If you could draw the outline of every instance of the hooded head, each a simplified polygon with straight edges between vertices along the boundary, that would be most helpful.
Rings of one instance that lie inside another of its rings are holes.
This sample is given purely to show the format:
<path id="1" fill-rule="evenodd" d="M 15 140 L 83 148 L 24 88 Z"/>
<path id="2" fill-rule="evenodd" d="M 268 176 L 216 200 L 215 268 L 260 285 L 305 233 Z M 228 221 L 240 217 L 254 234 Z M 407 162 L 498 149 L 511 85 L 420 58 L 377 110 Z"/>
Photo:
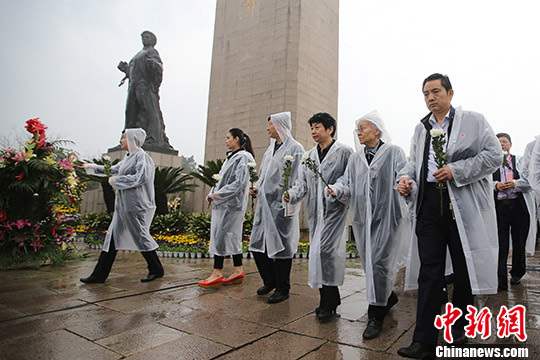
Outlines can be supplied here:
<path id="1" fill-rule="evenodd" d="M 146 138 L 146 131 L 141 128 L 133 128 L 129 129 L 125 129 L 125 133 L 127 142 L 128 150 L 129 153 L 133 153 L 135 152 L 142 147 Z"/>
<path id="2" fill-rule="evenodd" d="M 391 138 L 388 132 L 385 127 L 384 122 L 381 116 L 377 110 L 373 110 L 360 118 L 360 119 L 356 120 L 356 124 L 354 132 L 354 137 L 356 150 L 360 151 L 363 147 L 358 138 L 358 126 L 359 122 L 364 120 L 370 122 L 375 128 L 379 130 L 380 134 L 379 137 L 383 142 L 387 144 L 391 143 Z"/>
<path id="3" fill-rule="evenodd" d="M 271 121 L 281 140 L 283 142 L 292 137 L 291 131 L 292 127 L 291 122 L 291 112 L 282 112 L 276 114 L 270 115 L 270 121 Z"/>

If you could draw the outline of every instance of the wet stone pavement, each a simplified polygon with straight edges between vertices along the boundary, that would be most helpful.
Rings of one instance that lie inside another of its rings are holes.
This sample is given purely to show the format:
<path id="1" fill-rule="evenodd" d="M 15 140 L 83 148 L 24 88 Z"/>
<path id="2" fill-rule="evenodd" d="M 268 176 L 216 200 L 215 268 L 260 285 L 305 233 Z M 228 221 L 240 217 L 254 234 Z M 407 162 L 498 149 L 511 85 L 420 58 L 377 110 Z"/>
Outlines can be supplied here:
<path id="1" fill-rule="evenodd" d="M 256 290 L 261 284 L 254 261 L 250 259 L 244 260 L 246 277 L 242 285 L 224 286 L 217 290 L 199 288 L 196 282 L 210 275 L 213 259 L 191 259 L 163 258 L 166 276 L 150 283 L 142 283 L 138 280 L 146 275 L 146 265 L 140 253 L 119 251 L 110 276 L 105 284 L 82 285 L 78 279 L 90 274 L 99 254 L 99 250 L 90 250 L 78 242 L 79 247 L 90 254 L 86 260 L 70 262 L 63 266 L 44 266 L 37 270 L 0 270 L 0 359 L 382 359 L 402 359 L 396 354 L 399 348 L 410 344 L 415 323 L 416 292 L 403 292 L 403 269 L 398 275 L 395 288 L 400 300 L 386 318 L 381 335 L 374 340 L 364 340 L 362 336 L 367 320 L 365 276 L 359 259 L 347 259 L 345 285 L 340 288 L 343 303 L 338 308 L 339 316 L 328 323 L 319 324 L 314 313 L 319 300 L 317 291 L 307 287 L 308 259 L 294 259 L 291 277 L 291 297 L 280 304 L 267 304 L 267 296 L 256 296 Z M 540 271 L 529 270 L 522 283 L 496 295 L 475 297 L 476 308 L 489 307 L 492 313 L 492 336 L 482 341 L 479 335 L 468 343 L 487 345 L 497 344 L 527 346 L 530 359 L 540 359 Z M 496 336 L 496 316 L 503 304 L 510 308 L 518 304 L 525 305 L 527 341 L 523 344 L 513 336 L 501 339 Z M 540 269 L 540 252 L 537 248 L 537 256 L 527 259 L 532 268 Z M 232 261 L 226 259 L 224 274 L 232 272 Z"/>

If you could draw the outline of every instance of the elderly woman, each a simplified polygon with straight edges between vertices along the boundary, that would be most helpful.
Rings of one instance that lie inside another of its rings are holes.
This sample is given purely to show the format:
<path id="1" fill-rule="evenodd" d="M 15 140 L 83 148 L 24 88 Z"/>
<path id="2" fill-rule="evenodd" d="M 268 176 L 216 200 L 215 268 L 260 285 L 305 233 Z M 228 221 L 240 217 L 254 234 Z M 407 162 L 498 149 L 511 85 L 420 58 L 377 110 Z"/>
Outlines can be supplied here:
<path id="1" fill-rule="evenodd" d="M 217 288 L 223 285 L 241 284 L 245 276 L 242 263 L 242 239 L 243 221 L 249 198 L 250 175 L 248 164 L 254 163 L 253 150 L 249 136 L 240 129 L 234 128 L 228 131 L 225 144 L 230 151 L 219 173 L 220 179 L 206 198 L 208 204 L 213 203 L 209 251 L 214 257 L 214 268 L 212 274 L 206 280 L 197 282 L 199 286 L 205 288 Z M 224 258 L 227 254 L 233 257 L 234 271 L 228 278 L 224 279 L 222 273 Z"/>
<path id="2" fill-rule="evenodd" d="M 125 130 L 121 139 L 121 148 L 129 152 L 123 160 L 109 169 L 112 175 L 108 181 L 116 191 L 115 211 L 105 239 L 104 245 L 97 264 L 93 272 L 89 277 L 80 279 L 84 283 L 104 283 L 108 276 L 114 261 L 117 250 L 140 250 L 148 265 L 148 275 L 140 281 L 147 282 L 163 276 L 164 272 L 163 268 L 155 250 L 158 246 L 150 234 L 149 230 L 155 210 L 154 189 L 155 164 L 149 155 L 145 153 L 141 147 L 146 137 L 146 132 L 141 128 Z M 104 166 L 92 164 L 84 164 L 84 168 L 88 173 L 98 175 L 106 175 Z"/>
<path id="3" fill-rule="evenodd" d="M 391 144 L 391 140 L 379 113 L 375 110 L 360 118 L 356 123 L 356 135 L 355 140 L 357 152 L 350 156 L 344 175 L 328 191 L 328 195 L 335 195 L 337 200 L 343 202 L 350 202 L 350 210 L 353 231 L 360 257 L 366 273 L 367 299 L 369 304 L 368 313 L 368 324 L 363 334 L 364 339 L 372 339 L 377 337 L 382 329 L 383 321 L 390 308 L 398 302 L 397 295 L 392 291 L 398 264 L 404 265 L 410 230 L 409 212 L 407 206 L 397 191 L 394 180 L 398 172 L 407 161 L 404 152 L 400 147 Z"/>

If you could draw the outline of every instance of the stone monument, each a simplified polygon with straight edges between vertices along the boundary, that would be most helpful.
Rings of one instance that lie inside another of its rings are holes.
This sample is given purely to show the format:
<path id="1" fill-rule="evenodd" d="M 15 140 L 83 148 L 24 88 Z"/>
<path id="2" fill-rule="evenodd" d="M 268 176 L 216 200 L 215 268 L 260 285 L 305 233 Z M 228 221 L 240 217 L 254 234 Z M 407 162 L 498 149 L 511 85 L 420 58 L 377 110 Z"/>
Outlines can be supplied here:
<path id="1" fill-rule="evenodd" d="M 151 31 L 144 31 L 141 35 L 143 47 L 128 63 L 123 61 L 118 64 L 118 69 L 125 74 L 119 85 L 120 87 L 129 79 L 128 91 L 125 114 L 125 128 L 142 128 L 146 131 L 147 135 L 143 148 L 152 158 L 156 166 L 163 167 L 182 167 L 182 158 L 178 156 L 178 152 L 169 144 L 169 140 L 165 133 L 165 127 L 159 103 L 159 88 L 162 82 L 163 70 L 163 65 L 158 52 L 154 47 L 157 42 L 156 36 Z M 106 210 L 102 189 L 97 189 L 87 191 L 81 204 L 81 212 L 101 212 Z M 126 155 L 119 145 L 108 149 L 107 155 L 113 160 L 122 158 Z"/>
<path id="2" fill-rule="evenodd" d="M 338 92 L 338 52 L 339 0 L 267 0 L 263 1 L 247 0 L 217 1 L 209 96 L 205 151 L 205 161 L 225 157 L 225 135 L 230 128 L 239 127 L 251 137 L 258 165 L 270 141 L 266 132 L 267 120 L 270 114 L 285 111 L 292 112 L 293 135 L 307 150 L 314 145 L 307 121 L 315 112 L 328 112 L 337 118 Z"/>
<path id="3" fill-rule="evenodd" d="M 122 86 L 126 80 L 129 80 L 128 91 L 125 114 L 125 124 L 124 128 L 143 128 L 148 134 L 142 149 L 154 152 L 175 155 L 179 153 L 169 144 L 169 140 L 165 133 L 165 126 L 159 103 L 159 88 L 161 84 L 163 75 L 163 65 L 158 52 L 154 47 L 157 42 L 157 37 L 151 31 L 145 31 L 141 34 L 143 47 L 129 62 L 121 61 L 117 66 L 120 71 L 126 74 L 118 86 Z M 109 152 L 121 150 L 119 146 L 109 149 Z"/>

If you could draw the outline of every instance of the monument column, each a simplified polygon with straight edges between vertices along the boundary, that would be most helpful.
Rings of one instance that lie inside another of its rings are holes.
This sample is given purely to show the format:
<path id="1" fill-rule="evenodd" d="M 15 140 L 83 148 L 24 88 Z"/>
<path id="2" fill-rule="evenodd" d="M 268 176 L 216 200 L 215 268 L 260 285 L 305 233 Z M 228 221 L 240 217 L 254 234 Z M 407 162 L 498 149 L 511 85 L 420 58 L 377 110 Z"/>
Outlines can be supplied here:
<path id="1" fill-rule="evenodd" d="M 307 121 L 316 112 L 328 112 L 337 118 L 338 72 L 338 20 L 339 0 L 221 0 L 217 2 L 210 85 L 205 152 L 205 161 L 225 158 L 225 135 L 230 128 L 239 127 L 251 137 L 258 165 L 269 142 L 266 130 L 268 115 L 289 110 L 292 114 L 293 136 L 307 149 L 314 146 Z"/>

